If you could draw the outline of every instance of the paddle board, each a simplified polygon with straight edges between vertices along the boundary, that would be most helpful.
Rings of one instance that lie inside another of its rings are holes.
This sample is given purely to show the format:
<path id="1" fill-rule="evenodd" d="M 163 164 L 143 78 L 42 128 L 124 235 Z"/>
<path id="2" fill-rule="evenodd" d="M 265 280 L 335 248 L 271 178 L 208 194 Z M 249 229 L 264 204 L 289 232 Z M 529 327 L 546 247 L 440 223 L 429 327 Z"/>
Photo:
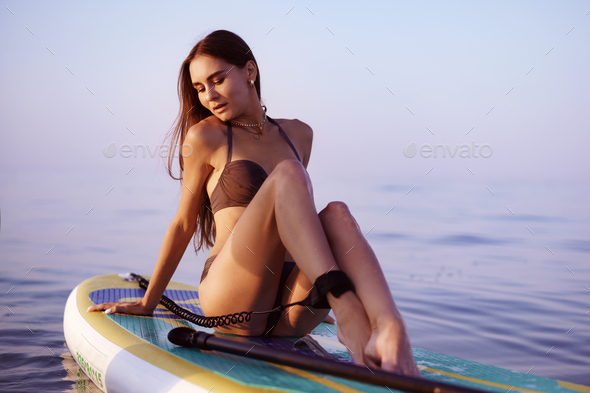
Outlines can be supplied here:
<path id="1" fill-rule="evenodd" d="M 85 311 L 89 306 L 106 302 L 135 301 L 141 299 L 145 292 L 137 283 L 127 281 L 118 275 L 105 275 L 89 279 L 74 288 L 67 301 L 64 316 L 64 332 L 67 345 L 74 359 L 90 379 L 104 392 L 265 392 L 394 392 L 391 388 L 381 387 L 284 366 L 212 351 L 202 351 L 176 346 L 168 341 L 167 334 L 172 328 L 184 326 L 211 333 L 215 330 L 197 326 L 176 316 L 162 306 L 158 306 L 152 316 L 137 316 Z M 460 385 L 493 392 L 545 392 L 568 393 L 579 392 L 590 393 L 589 387 L 509 370 L 478 363 L 413 347 L 414 356 L 423 378 Z M 343 345 L 337 341 L 335 325 L 321 323 L 304 340 L 319 344 L 327 353 L 323 354 L 312 346 L 305 346 L 296 352 L 314 356 L 327 356 L 338 362 L 352 363 L 352 359 Z M 198 287 L 171 282 L 164 294 L 181 306 L 199 315 L 203 315 L 199 305 Z M 240 340 L 276 349 L 294 352 L 294 344 L 300 337 L 241 337 Z"/>

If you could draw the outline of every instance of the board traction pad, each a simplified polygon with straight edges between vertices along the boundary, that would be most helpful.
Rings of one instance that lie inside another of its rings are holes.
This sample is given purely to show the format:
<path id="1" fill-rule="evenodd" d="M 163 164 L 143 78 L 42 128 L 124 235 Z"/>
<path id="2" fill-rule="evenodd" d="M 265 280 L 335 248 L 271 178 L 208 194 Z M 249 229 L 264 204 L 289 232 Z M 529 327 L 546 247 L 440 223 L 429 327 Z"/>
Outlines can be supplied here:
<path id="1" fill-rule="evenodd" d="M 176 346 L 168 341 L 167 334 L 172 328 L 184 326 L 213 333 L 213 329 L 204 329 L 182 319 L 159 305 L 152 316 L 136 316 L 121 314 L 107 314 L 110 319 L 131 333 L 168 352 L 228 379 L 245 386 L 288 392 L 339 392 L 354 389 L 364 392 L 391 392 L 396 390 L 317 373 L 305 372 L 299 375 L 265 362 L 213 351 L 202 351 Z M 590 388 L 581 385 L 567 384 L 569 389 L 553 379 L 508 370 L 417 348 L 413 348 L 414 357 L 423 377 L 432 380 L 450 383 L 492 392 L 556 392 L 560 393 L 579 392 L 590 392 Z M 95 304 L 107 302 L 136 301 L 142 298 L 145 291 L 139 288 L 109 288 L 92 291 L 89 295 L 91 301 Z M 244 337 L 230 336 L 235 339 L 284 351 L 295 352 L 312 356 L 319 356 L 311 351 L 294 351 L 293 344 L 298 338 L 288 337 Z M 204 315 L 199 306 L 198 290 L 167 289 L 164 294 L 179 305 L 198 315 Z M 336 326 L 321 323 L 310 334 L 335 339 Z M 352 364 L 352 359 L 346 350 L 328 346 L 327 350 L 338 357 L 338 361 Z M 334 388 L 305 377 L 310 374 L 324 378 L 342 385 L 343 390 L 333 384 Z"/>

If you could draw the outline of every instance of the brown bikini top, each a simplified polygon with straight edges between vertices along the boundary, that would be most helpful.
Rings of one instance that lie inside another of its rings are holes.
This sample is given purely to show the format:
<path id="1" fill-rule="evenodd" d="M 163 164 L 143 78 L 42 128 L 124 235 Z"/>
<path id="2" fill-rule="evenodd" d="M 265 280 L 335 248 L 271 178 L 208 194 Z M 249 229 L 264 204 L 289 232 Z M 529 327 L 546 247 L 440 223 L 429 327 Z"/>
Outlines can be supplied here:
<path id="1" fill-rule="evenodd" d="M 227 162 L 211 195 L 211 206 L 213 214 L 222 209 L 235 206 L 247 206 L 253 198 L 268 176 L 266 172 L 260 165 L 253 161 L 249 160 L 241 160 L 231 161 L 232 153 L 232 125 L 227 121 L 228 129 L 228 147 Z M 275 120 L 267 116 L 268 120 L 277 126 L 282 134 L 289 144 L 299 161 L 301 161 L 295 148 L 282 128 Z"/>

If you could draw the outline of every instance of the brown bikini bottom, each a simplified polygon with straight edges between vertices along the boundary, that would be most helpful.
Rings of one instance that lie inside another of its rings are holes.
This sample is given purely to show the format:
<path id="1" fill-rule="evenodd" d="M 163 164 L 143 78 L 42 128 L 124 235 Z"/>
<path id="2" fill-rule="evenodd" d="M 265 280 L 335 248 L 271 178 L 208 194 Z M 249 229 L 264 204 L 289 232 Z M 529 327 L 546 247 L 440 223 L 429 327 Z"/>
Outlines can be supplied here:
<path id="1" fill-rule="evenodd" d="M 280 280 L 279 287 L 275 300 L 273 307 L 274 308 L 281 304 L 282 295 L 285 285 L 286 281 L 296 264 L 295 262 L 289 261 L 284 261 L 283 267 Z M 270 333 L 274 328 L 280 318 L 280 313 L 277 312 L 269 314 L 265 330 L 264 336 L 270 335 Z M 207 259 L 204 266 L 200 281 L 202 282 L 207 275 L 210 268 L 213 262 L 218 254 L 215 254 Z"/>

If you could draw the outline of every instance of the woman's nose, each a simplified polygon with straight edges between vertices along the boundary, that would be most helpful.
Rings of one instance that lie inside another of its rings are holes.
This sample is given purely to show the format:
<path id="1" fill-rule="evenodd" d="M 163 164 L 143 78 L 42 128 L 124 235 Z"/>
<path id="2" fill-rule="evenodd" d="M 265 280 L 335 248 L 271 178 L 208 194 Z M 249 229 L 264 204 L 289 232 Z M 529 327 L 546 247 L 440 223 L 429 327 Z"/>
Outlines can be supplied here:
<path id="1" fill-rule="evenodd" d="M 207 92 L 206 97 L 211 100 L 212 99 L 219 95 L 217 94 L 215 88 L 214 84 Z"/>

